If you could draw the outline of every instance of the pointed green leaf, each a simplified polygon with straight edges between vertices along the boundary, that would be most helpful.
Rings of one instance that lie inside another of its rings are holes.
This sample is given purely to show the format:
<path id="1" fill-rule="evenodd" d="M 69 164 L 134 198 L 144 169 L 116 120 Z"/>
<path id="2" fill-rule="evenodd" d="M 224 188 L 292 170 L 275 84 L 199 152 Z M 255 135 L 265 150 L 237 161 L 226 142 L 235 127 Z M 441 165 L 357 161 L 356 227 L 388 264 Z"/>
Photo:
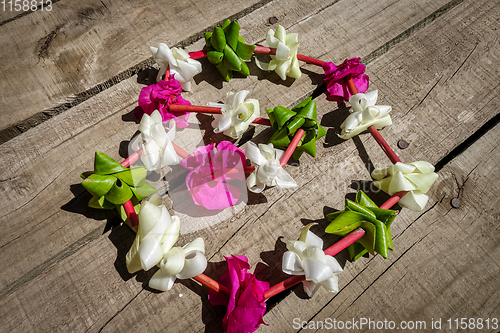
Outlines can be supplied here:
<path id="1" fill-rule="evenodd" d="M 111 188 L 115 183 L 117 179 L 111 175 L 104 175 L 92 174 L 87 178 L 82 181 L 82 186 L 94 196 L 99 197 L 104 195 L 109 192 Z"/>
<path id="2" fill-rule="evenodd" d="M 273 118 L 279 128 L 282 128 L 291 118 L 295 116 L 295 112 L 282 106 L 277 106 L 273 109 L 267 109 L 268 114 L 271 120 Z"/>
<path id="3" fill-rule="evenodd" d="M 211 41 L 212 33 L 210 32 L 205 32 L 204 36 L 205 38 L 205 40 L 207 47 L 211 47 L 212 46 Z"/>
<path id="4" fill-rule="evenodd" d="M 114 174 L 114 176 L 115 176 L 123 182 L 130 186 L 134 186 L 136 187 L 141 186 L 144 184 L 147 173 L 147 169 L 140 167 L 135 167 L 125 171 Z"/>
<path id="5" fill-rule="evenodd" d="M 305 118 L 310 119 L 316 121 L 317 118 L 316 101 L 312 100 L 311 101 L 309 97 L 309 102 L 304 105 L 297 113 L 297 117 Z"/>
<path id="6" fill-rule="evenodd" d="M 236 49 L 236 53 L 241 59 L 246 60 L 250 60 L 253 54 L 255 47 L 255 45 L 250 45 L 243 43 L 245 42 L 238 41 Z"/>
<path id="7" fill-rule="evenodd" d="M 226 42 L 232 49 L 236 51 L 238 43 L 238 40 L 240 27 L 237 21 L 235 20 L 230 23 L 230 24 L 223 28 L 225 33 L 226 38 Z"/>
<path id="8" fill-rule="evenodd" d="M 330 225 L 324 230 L 328 233 L 333 233 L 337 230 L 340 230 L 348 226 L 358 222 L 364 221 L 366 220 L 366 216 L 360 213 L 352 211 L 345 211 L 334 220 L 330 223 Z"/>
<path id="9" fill-rule="evenodd" d="M 319 139 L 327 134 L 326 130 L 318 123 L 318 130 L 317 134 L 316 139 Z"/>
<path id="10" fill-rule="evenodd" d="M 215 27 L 212 35 L 210 40 L 211 44 L 215 49 L 216 50 L 222 53 L 226 45 L 226 39 L 224 31 L 221 27 Z"/>
<path id="11" fill-rule="evenodd" d="M 117 181 L 111 188 L 109 192 L 105 195 L 106 200 L 107 200 L 113 204 L 117 205 L 121 205 L 132 198 L 133 194 L 129 186 L 123 182 L 119 182 Z"/>
<path id="12" fill-rule="evenodd" d="M 207 53 L 207 57 L 210 62 L 211 63 L 215 65 L 216 65 L 222 62 L 224 56 L 223 52 L 214 51 L 210 51 L 208 52 Z"/>
<path id="13" fill-rule="evenodd" d="M 377 208 L 371 208 L 367 208 L 374 213 L 376 217 L 376 219 L 382 221 L 386 226 L 390 226 L 394 220 L 397 215 L 397 211 Z"/>
<path id="14" fill-rule="evenodd" d="M 376 229 L 375 240 L 375 251 L 382 255 L 383 257 L 387 259 L 388 257 L 388 248 L 387 241 L 386 228 L 385 224 L 380 221 L 376 220 L 375 225 Z"/>
<path id="15" fill-rule="evenodd" d="M 348 199 L 345 199 L 345 205 L 347 209 L 347 206 L 350 210 L 358 212 L 371 217 L 371 218 L 376 219 L 376 215 L 371 211 L 360 205 Z"/>
<path id="16" fill-rule="evenodd" d="M 135 196 L 138 200 L 142 200 L 147 197 L 156 193 L 157 191 L 155 187 L 148 183 L 144 183 L 142 186 L 138 187 L 131 187 L 131 189 Z"/>
<path id="17" fill-rule="evenodd" d="M 225 67 L 223 63 L 218 64 L 216 67 L 219 72 L 228 83 L 232 77 L 232 72 Z"/>
<path id="18" fill-rule="evenodd" d="M 124 167 L 119 163 L 114 160 L 105 154 L 101 152 L 96 152 L 95 154 L 94 167 L 94 171 L 96 174 L 105 175 L 113 174 L 114 173 L 129 170 Z"/>
<path id="19" fill-rule="evenodd" d="M 224 29 L 232 22 L 228 19 L 225 19 L 225 20 L 222 25 L 222 29 Z"/>
<path id="20" fill-rule="evenodd" d="M 89 207 L 99 209 L 112 209 L 116 206 L 115 205 L 106 200 L 104 196 L 100 197 L 93 196 L 90 200 L 88 204 Z"/>
<path id="21" fill-rule="evenodd" d="M 271 143 L 272 143 L 275 148 L 281 149 L 285 149 L 289 146 L 291 141 L 290 141 L 287 130 L 288 129 L 284 128 L 283 129 L 279 131 L 274 133 L 269 141 Z"/>
<path id="22" fill-rule="evenodd" d="M 239 72 L 246 76 L 249 76 L 250 74 L 249 69 L 246 63 L 242 61 L 241 64 L 241 70 L 240 68 Z"/>
<path id="23" fill-rule="evenodd" d="M 302 127 L 306 119 L 295 117 L 289 121 L 286 126 L 288 129 L 289 136 L 290 135 L 294 135 L 298 129 Z"/>
<path id="24" fill-rule="evenodd" d="M 378 207 L 366 194 L 366 193 L 360 190 L 360 191 L 357 192 L 356 197 L 356 203 L 357 203 L 365 207 L 378 208 Z"/>
<path id="25" fill-rule="evenodd" d="M 91 175 L 95 173 L 92 171 L 85 171 L 87 172 L 83 172 L 80 176 L 81 178 L 85 179 L 89 177 Z"/>
<path id="26" fill-rule="evenodd" d="M 224 49 L 224 54 L 223 63 L 226 68 L 230 70 L 240 71 L 242 65 L 242 61 L 232 49 L 227 45 L 226 45 Z"/>
<path id="27" fill-rule="evenodd" d="M 369 252 L 359 243 L 356 242 L 348 246 L 348 250 L 351 261 L 355 261 L 367 253 Z"/>

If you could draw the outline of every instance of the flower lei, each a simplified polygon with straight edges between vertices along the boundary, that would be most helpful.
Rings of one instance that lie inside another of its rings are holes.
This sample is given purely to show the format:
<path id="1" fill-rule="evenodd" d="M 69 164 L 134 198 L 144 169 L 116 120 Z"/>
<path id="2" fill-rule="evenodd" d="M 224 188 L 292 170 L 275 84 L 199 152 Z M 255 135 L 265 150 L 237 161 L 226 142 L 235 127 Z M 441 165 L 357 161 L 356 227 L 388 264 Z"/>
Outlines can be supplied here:
<path id="1" fill-rule="evenodd" d="M 283 168 L 290 156 L 298 160 L 304 151 L 314 157 L 316 153 L 315 142 L 327 133 L 317 121 L 316 103 L 309 97 L 291 110 L 280 105 L 267 110 L 270 124 L 274 132 L 268 145 L 247 143 L 246 154 L 230 142 L 225 141 L 198 148 L 190 155 L 174 144 L 175 125 L 168 132 L 161 124 L 173 119 L 179 128 L 187 127 L 187 111 L 169 111 L 171 105 L 191 105 L 179 95 L 183 89 L 190 90 L 190 79 L 202 69 L 190 60 L 191 55 L 163 44 L 151 49 L 162 73 L 168 74 L 166 78 L 141 90 L 136 116 L 142 118 L 140 126 L 141 138 L 135 140 L 137 151 L 121 164 L 97 151 L 93 171 L 82 174 L 82 185 L 93 195 L 88 206 L 103 209 L 119 208 L 121 215 L 138 234 L 126 258 L 129 272 L 160 267 L 150 280 L 150 287 L 161 290 L 171 290 L 175 279 L 192 278 L 210 287 L 209 300 L 214 305 L 223 305 L 228 308 L 222 326 L 229 332 L 254 332 L 263 322 L 266 299 L 302 281 L 305 290 L 311 297 L 320 285 L 332 292 L 338 292 L 337 276 L 343 269 L 332 256 L 347 247 L 352 261 L 356 260 L 368 252 L 386 258 L 393 245 L 390 228 L 398 212 L 390 209 L 398 200 L 405 207 L 418 211 L 423 209 L 428 199 L 425 194 L 438 177 L 430 163 L 422 161 L 403 164 L 376 130 L 391 124 L 390 106 L 376 106 L 377 91 L 366 93 L 369 80 L 359 58 L 347 59 L 339 66 L 297 54 L 297 34 L 287 34 L 281 26 L 268 32 L 266 39 L 271 49 L 247 44 L 239 34 L 240 28 L 238 22 L 226 20 L 222 27 L 215 27 L 213 33 L 205 33 L 207 51 L 197 52 L 196 57 L 205 56 L 215 65 L 225 80 L 230 81 L 234 71 L 249 75 L 248 67 L 243 60 L 250 60 L 253 51 L 273 55 L 270 64 L 257 63 L 264 70 L 275 70 L 283 80 L 288 76 L 299 78 L 298 60 L 303 60 L 324 67 L 327 99 L 340 103 L 349 100 L 353 112 L 342 125 L 340 137 L 347 139 L 368 129 L 395 165 L 384 169 L 376 169 L 372 174 L 374 185 L 393 197 L 379 207 L 363 192 L 358 192 L 354 201 L 346 199 L 344 210 L 327 215 L 331 222 L 325 232 L 346 237 L 323 251 L 323 240 L 309 230 L 311 225 L 304 227 L 298 241 L 288 242 L 282 266 L 284 272 L 294 276 L 272 287 L 267 282 L 259 281 L 249 272 L 250 266 L 245 256 L 226 257 L 229 271 L 217 283 L 202 273 L 207 266 L 203 239 L 197 238 L 182 247 L 173 247 L 178 238 L 181 221 L 175 216 L 171 216 L 159 197 L 155 195 L 156 189 L 145 181 L 147 170 L 156 170 L 165 165 L 178 163 L 190 172 L 186 175 L 186 184 L 195 204 L 211 209 L 224 209 L 238 202 L 241 191 L 230 183 L 244 180 L 243 171 L 250 174 L 247 181 L 249 191 L 260 193 L 268 186 L 275 186 L 279 189 L 293 188 L 297 185 Z M 227 103 L 212 105 L 219 107 L 221 114 L 214 123 L 217 132 L 222 132 L 234 138 L 240 136 L 259 115 L 259 105 L 257 100 L 245 100 L 248 91 L 228 94 Z M 146 167 L 128 167 L 140 158 Z M 246 168 L 245 156 L 254 164 Z M 174 151 L 184 159 L 173 157 Z M 182 84 L 174 78 L 178 74 Z"/>

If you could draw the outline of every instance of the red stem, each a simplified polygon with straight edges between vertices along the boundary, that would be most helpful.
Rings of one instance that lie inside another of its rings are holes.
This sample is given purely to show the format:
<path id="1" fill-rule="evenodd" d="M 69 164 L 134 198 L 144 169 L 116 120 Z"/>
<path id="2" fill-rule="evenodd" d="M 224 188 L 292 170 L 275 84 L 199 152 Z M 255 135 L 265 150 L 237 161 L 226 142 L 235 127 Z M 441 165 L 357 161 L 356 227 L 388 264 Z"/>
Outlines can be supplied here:
<path id="1" fill-rule="evenodd" d="M 386 202 L 382 204 L 379 208 L 384 209 L 389 209 L 397 203 L 402 197 L 408 193 L 407 191 L 401 191 L 393 194 L 391 198 L 389 198 Z"/>
<path id="2" fill-rule="evenodd" d="M 203 58 L 207 56 L 207 50 L 201 50 L 203 51 L 198 51 L 189 53 L 190 58 L 195 60 L 198 59 Z"/>
<path id="3" fill-rule="evenodd" d="M 122 162 L 121 161 L 121 165 L 127 168 L 131 166 L 133 164 L 139 159 L 142 154 L 143 150 L 143 148 L 140 148 L 139 150 L 135 152 Z"/>
<path id="4" fill-rule="evenodd" d="M 204 274 L 200 274 L 192 278 L 195 280 L 206 286 L 216 292 L 221 292 L 225 293 L 229 295 L 230 294 L 230 290 L 226 287 L 220 284 L 216 281 L 212 279 Z"/>
<path id="5" fill-rule="evenodd" d="M 173 147 L 176 152 L 180 157 L 185 158 L 189 156 L 190 154 L 185 151 L 173 142 L 172 143 Z"/>
<path id="6" fill-rule="evenodd" d="M 218 114 L 222 114 L 222 112 L 221 108 L 216 107 L 204 106 L 186 105 L 178 104 L 171 104 L 169 107 L 169 111 L 174 112 L 195 112 L 199 113 Z"/>
<path id="7" fill-rule="evenodd" d="M 321 66 L 326 62 L 321 60 L 313 58 L 299 54 L 297 54 L 297 59 L 305 62 L 309 64 L 313 64 L 321 67 Z M 254 53 L 264 54 L 275 55 L 276 53 L 276 49 L 274 48 L 265 47 L 261 46 L 256 46 L 254 50 Z"/>
<path id="8" fill-rule="evenodd" d="M 128 219 L 130 223 L 130 227 L 134 230 L 137 230 L 139 223 L 138 217 L 135 211 L 133 204 L 130 199 L 123 204 L 123 206 L 125 211 Z"/>
<path id="9" fill-rule="evenodd" d="M 305 133 L 305 132 L 302 128 L 298 129 L 293 139 L 283 155 L 280 160 L 280 165 L 283 167 L 288 161 L 297 147 Z"/>
<path id="10" fill-rule="evenodd" d="M 256 118 L 253 122 L 253 123 L 262 125 L 271 126 L 271 123 L 269 119 L 263 118 Z"/>
<path id="11" fill-rule="evenodd" d="M 379 131 L 378 131 L 373 125 L 368 127 L 368 130 L 391 161 L 394 164 L 401 161 L 399 158 L 385 140 L 381 135 Z"/>
<path id="12" fill-rule="evenodd" d="M 358 228 L 349 234 L 341 240 L 331 246 L 325 250 L 325 254 L 333 256 L 338 253 L 361 238 L 365 233 L 364 229 Z M 305 275 L 295 275 L 275 285 L 269 289 L 265 293 L 265 299 L 268 299 L 273 296 L 301 282 L 305 281 Z"/>

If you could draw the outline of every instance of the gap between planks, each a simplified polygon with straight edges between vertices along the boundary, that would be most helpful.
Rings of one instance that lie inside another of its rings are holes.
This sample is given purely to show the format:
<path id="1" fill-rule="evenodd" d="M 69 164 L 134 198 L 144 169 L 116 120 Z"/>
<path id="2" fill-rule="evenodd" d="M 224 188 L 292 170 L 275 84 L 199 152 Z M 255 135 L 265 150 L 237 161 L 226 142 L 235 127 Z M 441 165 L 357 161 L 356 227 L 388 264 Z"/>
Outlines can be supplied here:
<path id="1" fill-rule="evenodd" d="M 101 92 L 135 75 L 142 70 L 153 66 L 155 62 L 152 57 L 150 57 L 114 76 L 106 81 L 95 86 L 85 91 L 66 98 L 64 103 L 55 106 L 38 113 L 14 125 L 12 125 L 0 131 L 0 144 L 4 143 L 25 132 L 83 102 Z M 386 53 L 395 46 L 409 37 L 464 1 L 462 0 L 452 0 L 435 11 L 383 45 L 362 59 L 363 64 L 367 64 Z M 174 45 L 176 47 L 186 47 L 203 37 L 205 32 L 212 31 L 215 26 L 221 25 L 221 21 L 193 35 Z M 262 0 L 262 1 L 247 8 L 229 17 L 231 20 L 240 18 L 260 8 L 273 0 Z M 321 84 L 311 94 L 316 97 L 326 90 L 326 84 Z M 19 18 L 25 15 L 20 15 Z"/>

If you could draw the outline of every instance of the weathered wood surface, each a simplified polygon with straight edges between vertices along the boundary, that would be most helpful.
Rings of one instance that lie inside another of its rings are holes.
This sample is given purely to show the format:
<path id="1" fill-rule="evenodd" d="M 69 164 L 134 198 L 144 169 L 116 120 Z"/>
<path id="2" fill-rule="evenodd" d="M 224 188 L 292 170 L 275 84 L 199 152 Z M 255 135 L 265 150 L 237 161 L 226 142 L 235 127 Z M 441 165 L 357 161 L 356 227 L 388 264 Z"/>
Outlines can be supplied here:
<path id="1" fill-rule="evenodd" d="M 3 188 L 1 206 L 5 211 L 5 228 L 0 240 L 12 268 L 0 280 L 3 287 L 11 285 L 15 281 L 79 240 L 97 228 L 104 229 L 104 222 L 97 222 L 106 218 L 105 213 L 88 210 L 85 206 L 89 198 L 81 186 L 76 186 L 80 181 L 79 175 L 83 170 L 91 170 L 95 151 L 102 151 L 119 160 L 118 151 L 121 143 L 130 139 L 137 129 L 135 123 L 121 120 L 123 116 L 134 109 L 141 86 L 135 76 L 116 85 L 26 133 L 0 146 L 2 152 Z M 274 73 L 264 74 L 255 67 L 251 69 L 259 74 L 243 80 L 234 80 L 220 88 L 220 77 L 209 63 L 204 62 L 204 73 L 195 91 L 183 95 L 195 105 L 223 99 L 227 91 L 247 89 L 261 102 L 263 113 L 265 107 L 298 103 L 297 98 L 310 94 L 322 80 L 321 76 L 306 71 L 301 79 L 291 84 L 291 79 L 284 85 Z M 293 18 L 291 11 L 286 17 L 292 21 L 281 22 L 294 31 L 304 31 L 301 35 L 306 42 L 342 26 L 324 17 L 347 10 L 348 4 L 343 2 L 322 11 L 322 18 L 317 20 L 309 18 L 317 11 L 312 8 L 299 10 L 302 4 L 278 1 L 249 14 L 240 20 L 243 36 L 250 41 L 257 41 L 251 34 L 255 30 L 262 31 L 255 36 L 263 36 L 265 32 L 261 25 L 253 22 L 260 22 L 273 13 L 280 17 L 292 7 L 298 11 Z M 412 27 L 406 22 L 412 16 L 420 15 L 412 21 L 418 22 L 426 17 L 428 12 L 417 10 L 401 16 L 401 20 L 391 20 L 391 38 Z M 349 50 L 351 54 L 366 56 L 385 44 L 375 41 L 384 35 L 377 35 L 377 30 L 368 30 L 363 36 L 367 37 L 365 45 L 372 45 L 363 55 L 357 49 L 364 43 L 358 42 Z M 324 47 L 330 52 L 323 59 L 343 59 L 350 53 L 342 45 L 345 41 L 335 39 Z M 187 134 L 178 133 L 178 139 L 187 151 L 192 151 L 200 135 L 196 127 Z M 319 57 L 321 52 L 311 42 L 308 47 L 302 47 L 301 52 Z M 327 102 L 317 109 L 323 114 L 336 108 L 332 103 Z M 349 23 L 355 25 L 357 21 L 364 21 L 362 16 L 353 18 Z M 308 65 L 304 67 L 321 73 L 321 70 Z M 317 22 L 323 22 L 319 30 L 313 29 Z M 405 8 L 405 4 L 393 3 L 401 10 Z M 385 20 L 375 15 L 378 24 L 382 24 Z M 47 238 L 51 240 L 42 244 L 36 240 Z M 360 34 L 352 31 L 351 36 L 353 40 Z M 382 2 L 379 6 L 381 11 L 388 5 Z M 194 142 L 184 142 L 194 134 Z M 18 254 L 23 253 L 24 260 L 19 260 Z M 22 169 L 22 177 L 18 176 L 18 169 Z M 213 137 L 208 134 L 205 140 L 209 140 Z M 49 205 L 54 206 L 52 210 L 46 209 Z M 40 251 L 28 251 L 36 248 Z M 197 122 L 193 115 L 193 123 Z M 331 132 L 329 138 L 334 136 Z"/>
<path id="2" fill-rule="evenodd" d="M 0 325 L 10 331 L 109 331 L 138 329 L 184 331 L 218 331 L 224 311 L 210 306 L 206 300 L 207 290 L 190 281 L 178 282 L 170 293 L 155 293 L 146 287 L 150 273 L 128 274 L 124 266 L 124 256 L 133 239 L 133 233 L 125 227 L 118 227 L 98 238 L 103 229 L 105 216 L 84 208 L 88 198 L 74 185 L 75 201 L 67 188 L 77 183 L 79 172 L 92 168 L 93 151 L 101 150 L 118 159 L 118 146 L 133 135 L 137 125 L 120 120 L 123 114 L 133 109 L 141 86 L 132 77 L 1 146 L 3 175 L 2 209 L 8 213 L 0 222 L 4 229 L 1 251 L 11 268 L 4 273 L 0 303 Z M 440 171 L 441 176 L 431 193 L 430 211 L 423 214 L 402 210 L 394 229 L 396 248 L 389 260 L 382 260 L 379 256 L 348 264 L 340 279 L 341 291 L 337 296 L 321 292 L 312 299 L 306 299 L 298 286 L 293 294 L 280 300 L 263 318 L 272 325 L 259 330 L 291 331 L 294 318 L 318 320 L 369 316 L 375 320 L 428 320 L 432 317 L 498 317 L 498 294 L 494 277 L 498 272 L 497 248 L 498 232 L 493 222 L 499 219 L 496 197 L 499 191 L 490 180 L 496 169 L 498 126 Z M 445 161 L 450 152 L 498 114 L 499 100 L 494 88 L 498 83 L 498 3 L 467 1 L 453 6 L 450 11 L 406 40 L 398 42 L 392 50 L 376 58 L 368 67 L 372 87 L 380 90 L 380 103 L 393 105 L 393 125 L 382 132 L 392 147 L 400 137 L 410 142 L 410 148 L 398 152 L 404 161 L 424 159 L 434 163 Z M 180 245 L 197 236 L 205 237 L 210 263 L 207 274 L 216 278 L 224 271 L 223 255 L 246 254 L 258 273 L 258 277 L 273 284 L 286 277 L 278 269 L 286 240 L 296 238 L 302 225 L 312 220 L 319 222 L 318 233 L 325 227 L 324 214 L 332 209 L 342 209 L 344 197 L 352 180 L 370 180 L 364 162 L 380 166 L 389 164 L 368 134 L 342 143 L 333 134 L 346 114 L 320 96 L 317 100 L 322 124 L 330 130 L 315 159 L 303 156 L 299 167 L 286 167 L 300 185 L 296 190 L 266 190 L 263 196 L 250 196 L 250 204 L 230 221 L 181 237 Z M 350 23 L 323 19 L 348 10 L 349 2 L 340 1 L 322 11 L 308 7 L 278 18 L 290 19 L 286 27 L 301 33 L 301 52 L 337 62 L 348 56 L 367 56 L 428 17 L 430 12 L 420 12 L 403 1 L 389 4 L 405 9 L 404 19 L 397 21 L 387 2 L 376 2 L 381 10 L 351 18 L 364 24 L 363 36 L 352 30 L 342 31 L 342 40 L 328 41 L 320 48 L 313 42 L 323 39 L 318 30 L 344 26 Z M 294 104 L 313 90 L 321 77 L 316 80 L 307 76 L 284 89 L 271 74 L 235 81 L 216 88 L 213 82 L 201 81 L 187 98 L 196 104 L 220 98 L 227 90 L 249 88 L 264 106 Z M 259 19 L 274 15 L 283 2 L 276 1 L 241 18 L 242 34 L 252 42 L 258 41 L 256 34 Z M 464 204 L 460 210 L 450 210 L 449 199 L 458 195 Z M 473 237 L 466 251 L 456 253 L 463 245 L 464 234 Z M 200 142 L 185 139 L 180 131 L 178 138 L 190 148 Z M 490 151 L 491 159 L 482 163 L 473 163 Z M 256 140 L 266 140 L 269 130 L 257 135 Z M 324 236 L 326 245 L 334 242 L 334 236 Z M 204 63 L 210 79 L 216 74 Z M 461 223 L 464 233 L 457 233 L 456 223 Z M 480 261 L 488 250 L 490 261 Z M 467 272 L 465 262 L 476 265 Z M 22 176 L 16 175 L 14 169 L 23 169 Z M 56 167 L 49 162 L 60 159 Z M 345 253 L 338 258 L 345 263 Z M 447 240 L 437 244 L 430 240 Z"/>

